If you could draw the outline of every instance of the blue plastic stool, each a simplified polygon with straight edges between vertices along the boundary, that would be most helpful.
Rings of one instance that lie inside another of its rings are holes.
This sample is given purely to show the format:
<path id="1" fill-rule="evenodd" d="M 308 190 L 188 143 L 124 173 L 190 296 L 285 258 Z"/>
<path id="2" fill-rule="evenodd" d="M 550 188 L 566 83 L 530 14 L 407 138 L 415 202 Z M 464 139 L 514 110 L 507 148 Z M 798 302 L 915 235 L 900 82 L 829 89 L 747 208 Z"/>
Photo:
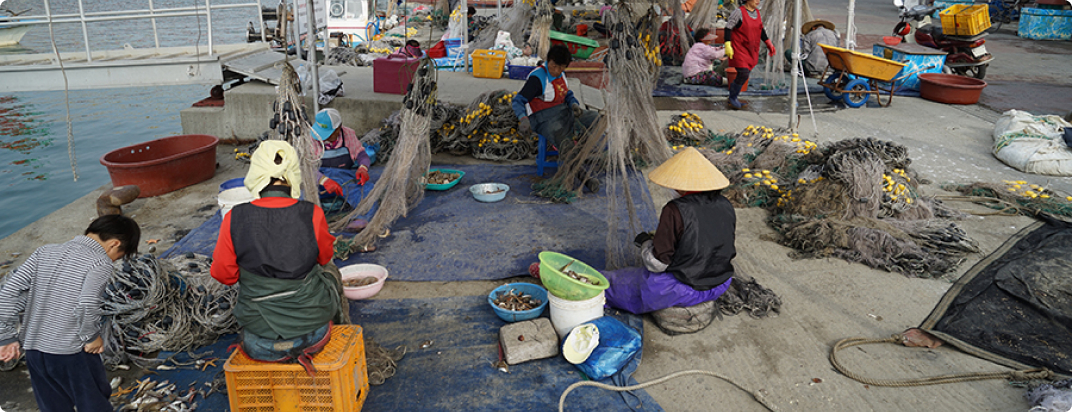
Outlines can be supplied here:
<path id="1" fill-rule="evenodd" d="M 547 141 L 545 137 L 541 135 L 538 135 L 538 151 L 536 161 L 538 175 L 542 177 L 544 174 L 544 168 L 558 168 L 558 161 L 548 161 L 546 160 L 548 156 L 558 156 L 558 150 L 549 150 Z"/>

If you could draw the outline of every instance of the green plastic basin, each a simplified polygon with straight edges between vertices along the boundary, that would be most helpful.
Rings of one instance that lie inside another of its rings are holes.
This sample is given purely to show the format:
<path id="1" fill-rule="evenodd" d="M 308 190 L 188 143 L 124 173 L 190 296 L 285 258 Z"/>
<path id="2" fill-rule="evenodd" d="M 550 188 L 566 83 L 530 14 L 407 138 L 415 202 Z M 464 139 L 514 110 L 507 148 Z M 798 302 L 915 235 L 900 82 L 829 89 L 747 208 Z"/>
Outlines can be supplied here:
<path id="1" fill-rule="evenodd" d="M 540 278 L 545 288 L 559 298 L 577 301 L 591 299 L 609 287 L 609 282 L 600 272 L 586 264 L 569 256 L 560 253 L 545 251 L 538 254 L 540 265 Z M 597 284 L 585 283 L 572 278 L 562 272 L 563 267 L 598 282 Z"/>

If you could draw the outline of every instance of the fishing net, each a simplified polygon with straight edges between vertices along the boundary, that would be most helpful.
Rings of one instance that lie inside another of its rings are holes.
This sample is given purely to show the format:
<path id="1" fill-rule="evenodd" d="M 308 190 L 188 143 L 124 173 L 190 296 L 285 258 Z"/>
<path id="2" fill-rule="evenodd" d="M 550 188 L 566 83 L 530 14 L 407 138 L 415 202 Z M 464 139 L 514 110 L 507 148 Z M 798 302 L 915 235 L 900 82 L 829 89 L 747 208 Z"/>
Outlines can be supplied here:
<path id="1" fill-rule="evenodd" d="M 386 349 L 369 336 L 364 336 L 365 355 L 369 384 L 374 386 L 383 384 L 388 379 L 394 376 L 397 371 L 397 362 L 401 360 L 407 352 L 407 346 L 401 345 L 393 349 Z"/>
<path id="2" fill-rule="evenodd" d="M 345 217 L 333 223 L 333 230 L 339 231 L 349 224 L 351 220 L 367 214 L 376 206 L 376 212 L 363 230 L 349 239 L 337 238 L 335 248 L 335 257 L 346 260 L 350 253 L 366 250 L 400 217 L 404 216 L 421 201 L 424 194 L 423 176 L 430 166 L 431 154 L 429 137 L 433 107 L 436 103 L 437 87 L 436 69 L 432 60 L 426 58 L 421 61 L 404 98 L 398 141 L 381 176 L 367 196 Z"/>
<path id="3" fill-rule="evenodd" d="M 717 299 L 686 307 L 671 307 L 653 312 L 652 317 L 655 324 L 668 335 L 673 335 L 697 332 L 707 327 L 716 317 L 721 320 L 723 315 L 732 316 L 744 312 L 755 318 L 762 318 L 780 312 L 781 300 L 773 291 L 762 286 L 753 278 L 737 270 L 729 288 Z"/>
<path id="4" fill-rule="evenodd" d="M 947 184 L 942 186 L 943 189 L 961 193 L 967 197 L 962 199 L 981 204 L 995 210 L 994 214 L 1035 216 L 1043 214 L 1068 218 L 1072 216 L 1072 196 L 1063 196 L 1050 189 L 1023 181 L 1006 181 L 1001 184 L 979 182 L 966 185 Z"/>
<path id="5" fill-rule="evenodd" d="M 531 32 L 527 42 L 529 45 L 534 46 L 540 59 L 546 60 L 551 44 L 549 36 L 553 18 L 552 4 L 550 0 L 536 0 L 535 15 L 532 25 Z"/>
<path id="6" fill-rule="evenodd" d="M 280 62 L 281 73 L 276 99 L 273 103 L 273 117 L 269 123 L 270 128 L 269 139 L 283 140 L 292 145 L 298 156 L 302 180 L 300 186 L 303 199 L 319 206 L 319 191 L 317 176 L 320 164 L 319 156 L 314 154 L 315 145 L 322 144 L 311 137 L 310 117 L 307 109 L 303 107 L 305 101 L 301 94 L 301 86 L 296 72 L 289 62 Z"/>
<path id="7" fill-rule="evenodd" d="M 141 255 L 137 259 L 116 261 L 113 275 L 105 289 L 102 313 L 108 320 L 106 331 L 101 335 L 105 342 L 104 363 L 112 368 L 131 362 L 146 369 L 166 361 L 145 356 L 160 351 L 187 351 L 215 342 L 219 335 L 236 332 L 239 326 L 231 311 L 237 301 L 238 287 L 221 284 L 210 276 L 210 259 L 203 255 L 189 253 L 160 261 L 150 254 Z"/>
<path id="8" fill-rule="evenodd" d="M 431 109 L 429 138 L 432 153 L 446 152 L 455 155 L 469 155 L 479 159 L 498 161 L 527 159 L 536 153 L 538 138 L 533 134 L 524 135 L 517 131 L 518 121 L 510 104 L 516 92 L 499 90 L 480 94 L 467 107 L 438 101 Z M 401 126 L 401 112 L 396 112 L 383 121 L 382 126 L 369 132 L 360 139 L 365 146 L 376 148 L 376 164 L 387 163 L 391 157 L 398 139 Z"/>
<path id="9" fill-rule="evenodd" d="M 534 185 L 536 194 L 558 202 L 569 202 L 580 193 L 583 184 L 602 170 L 606 170 L 606 197 L 608 204 L 608 216 L 616 216 L 623 205 L 628 213 L 628 223 L 609 218 L 607 236 L 607 268 L 612 269 L 628 265 L 636 258 L 631 248 L 631 239 L 619 239 L 618 224 L 628 224 L 632 234 L 642 230 L 632 199 L 632 191 L 638 189 L 629 185 L 629 172 L 645 165 L 661 163 L 670 157 L 670 150 L 662 136 L 651 93 L 654 87 L 660 59 L 655 36 L 657 16 L 649 5 L 639 17 L 634 20 L 629 4 L 621 3 L 617 10 L 608 10 L 604 15 L 604 20 L 611 29 L 612 36 L 606 61 L 610 75 L 610 88 L 615 91 L 614 99 L 607 99 L 606 113 L 580 137 L 576 147 L 568 153 L 559 155 L 559 168 L 552 178 Z"/>
<path id="10" fill-rule="evenodd" d="M 717 0 L 696 0 L 689 14 L 685 18 L 685 24 L 694 30 L 701 28 L 706 28 L 713 29 L 719 17 L 719 6 L 720 2 Z"/>
<path id="11" fill-rule="evenodd" d="M 510 39 L 517 45 L 523 45 L 526 33 L 531 28 L 535 13 L 535 0 L 514 1 L 512 6 L 504 9 L 501 17 L 489 19 L 486 26 L 472 40 L 470 49 L 474 50 L 485 49 L 491 49 L 495 41 L 499 31 L 506 31 L 510 33 Z"/>
<path id="12" fill-rule="evenodd" d="M 836 257 L 876 268 L 918 277 L 940 276 L 953 271 L 968 253 L 978 253 L 978 246 L 953 221 L 967 215 L 949 207 L 936 198 L 921 195 L 919 186 L 923 181 L 911 168 L 907 148 L 895 143 L 869 138 L 848 139 L 820 145 L 783 129 L 750 126 L 738 133 L 712 134 L 688 112 L 673 117 L 662 133 L 672 147 L 695 146 L 726 175 L 732 184 L 721 193 L 737 207 L 762 207 L 772 212 L 768 223 L 779 234 L 774 240 L 794 249 L 793 258 Z"/>
<path id="13" fill-rule="evenodd" d="M 662 58 L 667 65 L 679 65 L 683 62 L 684 58 L 690 47 L 692 42 L 691 33 L 686 26 L 685 19 L 685 13 L 680 0 L 661 0 L 661 7 L 665 10 L 669 10 L 671 15 L 670 20 L 664 25 L 660 27 L 659 34 L 659 45 L 656 46 L 656 51 L 659 52 Z"/>

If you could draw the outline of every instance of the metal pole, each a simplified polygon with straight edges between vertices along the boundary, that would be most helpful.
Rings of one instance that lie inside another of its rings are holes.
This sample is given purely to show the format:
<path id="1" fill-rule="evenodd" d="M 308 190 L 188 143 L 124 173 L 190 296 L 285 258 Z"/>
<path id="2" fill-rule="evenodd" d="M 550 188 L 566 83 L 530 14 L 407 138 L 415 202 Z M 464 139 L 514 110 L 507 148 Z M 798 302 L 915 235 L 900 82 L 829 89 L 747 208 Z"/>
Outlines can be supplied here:
<path id="1" fill-rule="evenodd" d="M 467 74 L 469 70 L 468 32 L 469 24 L 468 13 L 468 4 L 467 0 L 460 0 L 461 8 L 464 17 L 462 22 L 463 30 L 461 42 L 462 56 L 464 64 L 464 69 Z"/>
<path id="2" fill-rule="evenodd" d="M 502 0 L 497 0 L 497 5 L 496 10 L 497 18 L 500 18 L 500 20 L 502 16 L 501 14 Z"/>
<path id="3" fill-rule="evenodd" d="M 149 0 L 149 12 L 151 16 L 151 22 L 153 30 L 155 47 L 158 48 L 160 47 L 158 34 L 154 7 L 153 0 Z"/>
<path id="4" fill-rule="evenodd" d="M 214 54 L 213 46 L 212 31 L 211 5 L 211 0 L 205 0 L 206 6 L 206 12 L 207 27 L 208 41 L 209 55 Z"/>
<path id="5" fill-rule="evenodd" d="M 259 18 L 261 37 L 262 42 L 266 42 L 266 26 L 264 22 L 264 18 L 263 9 L 261 2 L 261 0 L 257 0 L 257 14 Z M 279 13 L 278 9 L 276 14 L 277 18 L 277 22 L 278 24 Z"/>
<path id="6" fill-rule="evenodd" d="M 307 10 L 308 32 L 306 38 L 308 42 L 308 54 L 307 62 L 310 66 L 311 79 L 308 80 L 311 82 L 313 95 L 312 98 L 313 110 L 312 112 L 314 115 L 319 112 L 319 105 L 318 101 L 319 91 L 319 78 L 315 46 L 316 36 L 315 7 L 314 0 L 307 0 Z"/>
<path id="7" fill-rule="evenodd" d="M 854 50 L 856 45 L 855 36 L 854 18 L 855 12 L 855 0 L 850 0 L 848 8 L 847 17 L 846 31 L 844 44 L 844 48 L 851 50 Z"/>
<path id="8" fill-rule="evenodd" d="M 79 13 L 84 39 L 85 48 L 86 52 L 86 56 L 87 62 L 92 62 L 92 58 L 88 38 L 88 32 L 86 23 L 85 18 L 84 9 L 82 0 L 79 0 L 78 3 L 79 9 Z"/>
<path id="9" fill-rule="evenodd" d="M 800 68 L 800 46 L 802 11 L 801 0 L 794 0 L 794 9 L 792 29 L 793 29 L 792 58 L 793 66 L 791 72 L 792 77 L 789 94 L 790 98 L 789 106 L 790 104 L 789 129 L 795 132 L 796 128 L 797 109 L 798 103 L 797 99 L 798 87 L 798 80 Z"/>

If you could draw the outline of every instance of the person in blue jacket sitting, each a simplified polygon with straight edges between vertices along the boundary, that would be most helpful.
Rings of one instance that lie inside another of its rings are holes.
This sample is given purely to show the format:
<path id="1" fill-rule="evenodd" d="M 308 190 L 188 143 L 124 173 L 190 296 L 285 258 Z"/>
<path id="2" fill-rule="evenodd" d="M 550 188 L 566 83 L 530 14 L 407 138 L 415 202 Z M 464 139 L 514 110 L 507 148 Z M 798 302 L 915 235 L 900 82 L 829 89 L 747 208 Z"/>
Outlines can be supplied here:
<path id="1" fill-rule="evenodd" d="M 519 132 L 525 134 L 531 131 L 547 138 L 558 150 L 560 157 L 568 156 L 577 145 L 577 141 L 599 118 L 599 113 L 593 110 L 585 110 L 568 87 L 564 73 L 573 59 L 567 47 L 557 44 L 550 48 L 547 54 L 547 61 L 529 74 L 525 84 L 512 100 L 512 107 L 519 120 Z M 593 191 L 598 190 L 599 182 L 590 178 L 584 185 Z"/>

